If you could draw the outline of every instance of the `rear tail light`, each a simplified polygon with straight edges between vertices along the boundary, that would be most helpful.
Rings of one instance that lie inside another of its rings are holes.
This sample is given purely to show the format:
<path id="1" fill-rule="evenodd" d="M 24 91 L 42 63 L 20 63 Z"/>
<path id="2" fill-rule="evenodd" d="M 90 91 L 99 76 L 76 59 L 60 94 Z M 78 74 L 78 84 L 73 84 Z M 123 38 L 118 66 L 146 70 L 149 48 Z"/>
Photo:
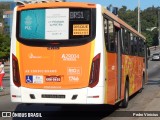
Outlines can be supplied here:
<path id="1" fill-rule="evenodd" d="M 16 86 L 19 87 L 21 86 L 20 81 L 19 67 L 17 58 L 12 54 L 12 65 L 13 77 L 13 81 Z"/>
<path id="2" fill-rule="evenodd" d="M 98 84 L 99 80 L 99 76 L 100 66 L 100 53 L 94 57 L 92 63 L 90 74 L 89 87 L 93 88 L 94 87 Z"/>

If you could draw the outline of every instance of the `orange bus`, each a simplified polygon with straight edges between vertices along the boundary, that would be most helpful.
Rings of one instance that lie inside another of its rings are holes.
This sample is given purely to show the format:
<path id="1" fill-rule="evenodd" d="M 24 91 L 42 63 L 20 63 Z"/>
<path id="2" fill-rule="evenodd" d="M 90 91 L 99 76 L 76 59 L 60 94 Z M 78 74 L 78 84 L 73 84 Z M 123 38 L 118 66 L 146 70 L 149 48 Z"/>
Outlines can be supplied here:
<path id="1" fill-rule="evenodd" d="M 22 4 L 14 8 L 14 12 L 11 45 L 11 52 L 10 56 L 11 60 L 10 66 L 11 75 L 10 79 L 11 97 L 12 102 L 33 103 L 43 103 L 66 104 L 109 104 L 113 105 L 121 101 L 124 108 L 127 107 L 129 96 L 142 89 L 143 86 L 147 77 L 146 61 L 146 46 L 145 37 L 132 28 L 123 21 L 98 4 L 71 2 L 51 2 L 47 3 L 42 3 Z"/>

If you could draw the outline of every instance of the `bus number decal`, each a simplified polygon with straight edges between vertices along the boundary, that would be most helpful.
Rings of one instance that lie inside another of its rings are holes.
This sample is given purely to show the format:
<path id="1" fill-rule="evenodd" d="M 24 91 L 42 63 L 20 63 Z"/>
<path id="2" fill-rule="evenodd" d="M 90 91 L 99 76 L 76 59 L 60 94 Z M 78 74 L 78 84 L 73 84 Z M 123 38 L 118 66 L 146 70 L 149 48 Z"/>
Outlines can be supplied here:
<path id="1" fill-rule="evenodd" d="M 67 68 L 67 74 L 70 75 L 81 75 L 82 73 L 82 68 L 80 67 L 71 67 Z"/>
<path id="2" fill-rule="evenodd" d="M 62 61 L 78 61 L 76 60 L 80 58 L 79 54 L 62 54 L 62 57 L 60 57 L 64 60 Z"/>
<path id="3" fill-rule="evenodd" d="M 79 81 L 79 77 L 77 76 L 69 76 L 69 81 L 72 82 L 78 82 Z"/>

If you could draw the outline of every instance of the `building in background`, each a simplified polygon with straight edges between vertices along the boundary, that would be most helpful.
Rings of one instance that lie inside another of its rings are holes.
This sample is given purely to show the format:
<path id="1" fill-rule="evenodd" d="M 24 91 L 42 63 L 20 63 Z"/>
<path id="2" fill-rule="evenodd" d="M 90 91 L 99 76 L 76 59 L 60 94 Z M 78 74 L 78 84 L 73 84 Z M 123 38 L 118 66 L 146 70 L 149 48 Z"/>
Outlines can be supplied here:
<path id="1" fill-rule="evenodd" d="M 13 16 L 13 11 L 4 11 L 3 17 L 4 23 L 3 33 L 6 34 L 10 35 L 11 33 L 12 20 Z"/>
<path id="2" fill-rule="evenodd" d="M 16 3 L 12 2 L 10 4 L 10 10 L 9 11 L 5 11 L 4 9 L 3 16 L 3 28 L 2 26 L 3 30 L 2 28 L 4 34 L 10 35 L 11 37 L 12 28 L 12 24 L 13 14 L 13 10 L 16 5 Z"/>

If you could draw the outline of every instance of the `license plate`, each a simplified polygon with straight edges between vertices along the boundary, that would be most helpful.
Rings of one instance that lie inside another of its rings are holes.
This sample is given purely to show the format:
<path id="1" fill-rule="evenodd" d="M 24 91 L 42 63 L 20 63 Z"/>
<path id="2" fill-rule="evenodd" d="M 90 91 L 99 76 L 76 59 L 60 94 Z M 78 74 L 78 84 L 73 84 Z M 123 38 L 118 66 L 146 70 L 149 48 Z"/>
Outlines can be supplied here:
<path id="1" fill-rule="evenodd" d="M 42 96 L 40 97 L 45 98 L 59 98 L 64 99 L 65 97 L 65 95 L 58 95 L 46 94 L 42 94 Z"/>
<path id="2" fill-rule="evenodd" d="M 61 82 L 61 76 L 46 76 L 46 82 Z"/>

